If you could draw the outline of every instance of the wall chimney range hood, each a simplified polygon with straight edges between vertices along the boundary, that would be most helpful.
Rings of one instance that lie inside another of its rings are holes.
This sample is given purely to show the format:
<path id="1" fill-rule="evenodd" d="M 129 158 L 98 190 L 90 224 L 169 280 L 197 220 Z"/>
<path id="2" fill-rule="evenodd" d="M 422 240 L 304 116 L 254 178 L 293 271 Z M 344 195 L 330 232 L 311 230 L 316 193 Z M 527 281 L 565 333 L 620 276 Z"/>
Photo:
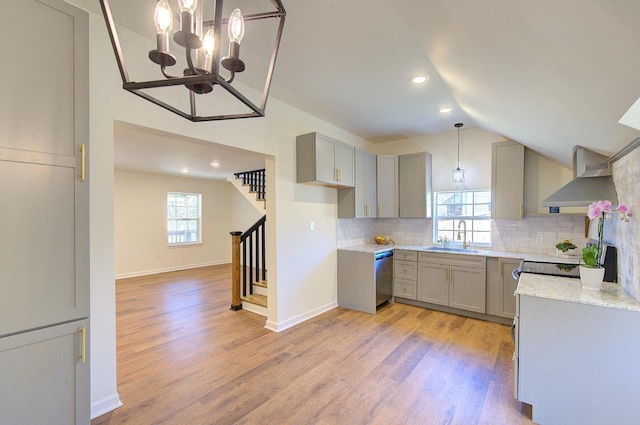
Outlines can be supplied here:
<path id="1" fill-rule="evenodd" d="M 587 206 L 592 202 L 600 200 L 610 200 L 614 205 L 617 204 L 617 194 L 612 177 L 611 164 L 608 158 L 600 154 L 581 146 L 575 146 L 573 149 L 573 169 L 574 179 L 541 202 L 541 206 L 546 207 L 554 206 L 559 207 Z"/>

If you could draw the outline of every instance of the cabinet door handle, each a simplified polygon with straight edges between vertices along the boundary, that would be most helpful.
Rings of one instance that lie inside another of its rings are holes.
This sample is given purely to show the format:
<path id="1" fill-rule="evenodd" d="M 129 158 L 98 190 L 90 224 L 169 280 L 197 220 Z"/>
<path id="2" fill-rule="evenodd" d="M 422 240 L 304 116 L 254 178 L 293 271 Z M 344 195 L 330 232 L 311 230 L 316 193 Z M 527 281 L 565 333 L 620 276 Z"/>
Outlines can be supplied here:
<path id="1" fill-rule="evenodd" d="M 85 181 L 85 171 L 86 167 L 85 164 L 86 152 L 86 148 L 85 144 L 82 144 L 81 147 L 81 174 L 80 172 L 81 181 Z"/>
<path id="2" fill-rule="evenodd" d="M 520 218 L 524 218 L 523 209 L 523 205 L 521 202 L 520 207 Z"/>
<path id="3" fill-rule="evenodd" d="M 342 171 L 339 167 L 338 172 L 339 177 L 338 181 L 342 181 Z"/>
<path id="4" fill-rule="evenodd" d="M 81 353 L 80 358 L 82 363 L 86 363 L 86 326 L 84 326 L 80 329 L 81 335 Z"/>
<path id="5" fill-rule="evenodd" d="M 502 278 L 504 275 L 503 268 L 503 264 L 501 259 L 498 259 L 498 263 L 499 273 Z"/>

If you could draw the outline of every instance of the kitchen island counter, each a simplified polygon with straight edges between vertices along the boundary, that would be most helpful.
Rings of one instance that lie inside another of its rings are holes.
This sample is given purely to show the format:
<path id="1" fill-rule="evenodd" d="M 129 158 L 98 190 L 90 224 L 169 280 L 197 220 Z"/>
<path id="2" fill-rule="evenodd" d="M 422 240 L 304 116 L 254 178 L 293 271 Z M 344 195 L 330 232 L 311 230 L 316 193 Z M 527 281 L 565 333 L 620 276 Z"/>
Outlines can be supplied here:
<path id="1" fill-rule="evenodd" d="M 556 300 L 607 307 L 640 312 L 640 302 L 632 297 L 623 289 L 619 283 L 603 282 L 601 291 L 586 290 L 582 288 L 580 279 L 526 273 L 522 273 L 520 277 L 516 291 L 516 295 L 523 295 Z"/>

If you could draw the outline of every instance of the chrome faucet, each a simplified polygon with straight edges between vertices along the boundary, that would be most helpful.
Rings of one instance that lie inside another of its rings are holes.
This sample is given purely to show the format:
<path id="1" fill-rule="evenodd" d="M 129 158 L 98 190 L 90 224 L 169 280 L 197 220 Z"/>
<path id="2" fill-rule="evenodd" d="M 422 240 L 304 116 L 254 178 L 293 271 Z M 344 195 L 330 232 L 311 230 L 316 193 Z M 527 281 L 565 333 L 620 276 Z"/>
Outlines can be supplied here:
<path id="1" fill-rule="evenodd" d="M 467 230 L 466 222 L 464 220 L 460 220 L 462 221 L 459 221 L 458 228 L 457 239 L 460 240 L 461 240 L 461 235 L 460 228 L 462 224 L 464 224 L 463 243 L 463 249 L 469 248 L 468 247 L 466 236 Z"/>

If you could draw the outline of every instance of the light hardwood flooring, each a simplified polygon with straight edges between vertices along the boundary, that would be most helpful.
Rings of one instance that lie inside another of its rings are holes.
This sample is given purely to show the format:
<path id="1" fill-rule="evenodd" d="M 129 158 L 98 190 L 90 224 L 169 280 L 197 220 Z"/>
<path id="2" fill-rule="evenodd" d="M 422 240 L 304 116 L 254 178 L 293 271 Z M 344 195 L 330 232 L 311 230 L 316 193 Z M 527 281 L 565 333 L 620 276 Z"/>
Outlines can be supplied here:
<path id="1" fill-rule="evenodd" d="M 513 344 L 506 326 L 401 304 L 390 304 L 373 315 L 337 308 L 280 333 L 274 333 L 264 329 L 265 318 L 245 311 L 230 312 L 230 266 L 225 265 L 121 280 L 116 283 L 117 315 L 117 369 L 118 389 L 123 406 L 92 421 L 93 425 L 118 424 L 305 424 L 339 425 L 378 424 L 487 424 L 532 424 L 529 410 L 513 399 L 511 359 Z"/>

